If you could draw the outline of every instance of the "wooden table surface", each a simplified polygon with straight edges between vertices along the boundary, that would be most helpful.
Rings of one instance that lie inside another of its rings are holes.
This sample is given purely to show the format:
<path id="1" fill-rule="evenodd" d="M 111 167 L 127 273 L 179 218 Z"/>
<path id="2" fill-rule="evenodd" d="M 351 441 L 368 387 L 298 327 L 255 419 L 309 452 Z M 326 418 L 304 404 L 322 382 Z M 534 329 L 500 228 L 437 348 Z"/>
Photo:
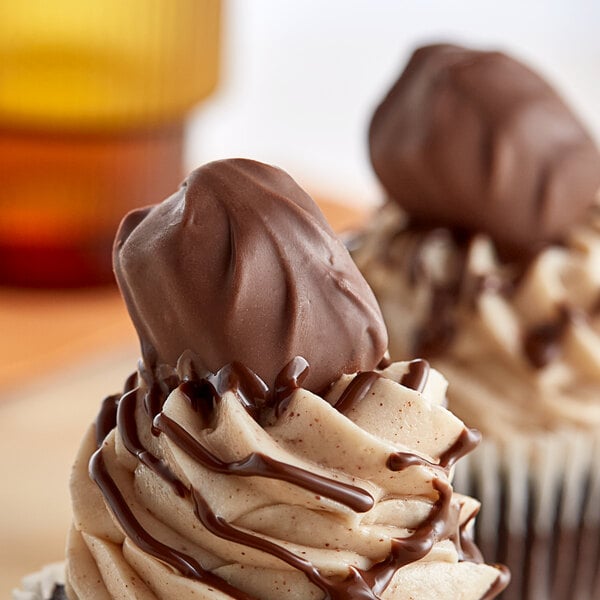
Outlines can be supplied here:
<path id="1" fill-rule="evenodd" d="M 0 289 L 0 471 L 2 478 L 0 497 L 0 600 L 10 597 L 10 590 L 19 584 L 21 577 L 47 563 L 63 559 L 65 537 L 70 520 L 68 478 L 71 464 L 83 433 L 94 418 L 102 397 L 121 388 L 124 378 L 135 368 L 138 352 L 136 336 L 116 289 L 68 291 L 33 291 Z M 358 223 L 365 212 L 329 202 L 321 202 L 324 213 L 337 230 L 344 230 Z"/>

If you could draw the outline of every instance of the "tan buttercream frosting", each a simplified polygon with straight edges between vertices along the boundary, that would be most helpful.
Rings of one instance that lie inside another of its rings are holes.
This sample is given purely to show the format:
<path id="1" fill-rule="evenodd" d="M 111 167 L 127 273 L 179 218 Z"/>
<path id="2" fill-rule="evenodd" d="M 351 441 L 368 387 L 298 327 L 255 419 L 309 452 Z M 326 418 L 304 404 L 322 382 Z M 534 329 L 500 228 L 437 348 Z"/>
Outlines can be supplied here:
<path id="1" fill-rule="evenodd" d="M 68 546 L 67 590 L 70 598 L 102 600 L 106 598 L 165 599 L 205 598 L 302 599 L 320 598 L 445 599 L 481 599 L 503 578 L 497 568 L 483 564 L 468 539 L 478 502 L 452 492 L 450 484 L 452 465 L 470 446 L 474 437 L 445 406 L 446 381 L 423 363 L 417 382 L 407 383 L 412 363 L 396 363 L 380 371 L 340 377 L 323 397 L 297 386 L 279 407 L 263 406 L 259 415 L 248 407 L 239 374 L 228 379 L 230 385 L 186 382 L 183 366 L 158 383 L 131 379 L 123 396 L 110 397 L 83 442 L 74 467 L 71 484 L 74 518 Z M 274 462 L 353 493 L 354 500 L 328 492 L 326 485 L 320 493 L 296 480 L 272 476 L 242 476 L 208 467 L 204 459 L 194 457 L 191 446 L 223 465 L 238 464 L 251 455 L 267 456 Z M 402 563 L 378 595 L 359 595 L 339 582 L 367 581 L 385 561 L 392 561 L 394 545 Z M 152 422 L 149 407 L 157 394 L 167 398 Z M 132 445 L 144 450 L 132 455 Z M 140 529 L 132 534 L 132 522 Z"/>
<path id="2" fill-rule="evenodd" d="M 498 259 L 492 241 L 484 233 L 460 238 L 447 229 L 417 229 L 411 227 L 401 209 L 389 202 L 375 217 L 354 253 L 354 258 L 378 297 L 390 336 L 391 357 L 428 356 L 434 366 L 444 373 L 451 382 L 449 397 L 451 411 L 482 431 L 486 439 L 510 439 L 513 434 L 576 429 L 594 431 L 600 427 L 600 404 L 597 391 L 600 380 L 600 212 L 596 206 L 591 210 L 585 223 L 573 228 L 562 245 L 549 245 L 527 264 L 505 263 Z"/>

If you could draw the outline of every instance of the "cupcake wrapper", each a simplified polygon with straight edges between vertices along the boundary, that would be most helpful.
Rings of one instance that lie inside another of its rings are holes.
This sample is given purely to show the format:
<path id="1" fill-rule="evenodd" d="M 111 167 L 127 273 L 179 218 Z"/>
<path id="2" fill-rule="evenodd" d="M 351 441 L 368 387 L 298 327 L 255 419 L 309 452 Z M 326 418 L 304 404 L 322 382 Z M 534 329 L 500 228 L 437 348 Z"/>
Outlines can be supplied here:
<path id="1" fill-rule="evenodd" d="M 533 438 L 519 437 L 504 445 L 487 441 L 457 466 L 454 487 L 458 491 L 478 498 L 483 503 L 476 525 L 476 540 L 486 560 L 508 565 L 513 578 L 501 600 L 597 600 L 600 596 L 600 437 L 577 432 L 541 435 Z"/>
<path id="2" fill-rule="evenodd" d="M 67 600 L 64 584 L 64 563 L 58 563 L 45 566 L 41 571 L 28 575 L 22 580 L 22 585 L 21 589 L 13 590 L 12 596 L 13 600 Z"/>

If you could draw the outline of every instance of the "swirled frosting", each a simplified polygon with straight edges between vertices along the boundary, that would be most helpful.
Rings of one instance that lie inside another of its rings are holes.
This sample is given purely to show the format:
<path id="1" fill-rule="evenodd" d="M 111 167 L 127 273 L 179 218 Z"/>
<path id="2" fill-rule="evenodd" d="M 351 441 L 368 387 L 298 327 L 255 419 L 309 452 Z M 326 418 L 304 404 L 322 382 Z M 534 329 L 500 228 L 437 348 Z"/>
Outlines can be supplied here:
<path id="1" fill-rule="evenodd" d="M 478 510 L 477 501 L 453 493 L 449 477 L 454 463 L 474 446 L 478 438 L 444 407 L 446 381 L 423 361 L 393 364 L 383 370 L 341 376 L 323 398 L 300 386 L 307 376 L 307 362 L 297 357 L 279 374 L 277 387 L 270 391 L 255 374 L 238 364 L 228 365 L 217 374 L 199 378 L 189 357 L 183 357 L 176 372 L 164 372 L 159 380 L 145 372 L 130 378 L 123 394 L 109 397 L 83 443 L 72 476 L 74 520 L 69 542 L 68 595 L 72 599 L 133 598 L 137 599 L 231 598 L 248 600 L 313 599 L 478 599 L 495 597 L 507 582 L 503 570 L 483 564 L 470 538 L 471 522 Z"/>
<path id="2" fill-rule="evenodd" d="M 460 235 L 449 229 L 417 229 L 409 225 L 405 214 L 394 203 L 388 203 L 375 217 L 354 256 L 379 299 L 390 336 L 391 356 L 425 356 L 451 380 L 449 399 L 452 411 L 478 428 L 490 439 L 509 439 L 515 432 L 552 431 L 568 428 L 596 430 L 600 427 L 600 404 L 597 391 L 600 381 L 600 209 L 593 206 L 585 223 L 572 228 L 564 244 L 548 246 L 530 262 L 522 264 L 500 261 L 491 238 L 483 234 Z"/>

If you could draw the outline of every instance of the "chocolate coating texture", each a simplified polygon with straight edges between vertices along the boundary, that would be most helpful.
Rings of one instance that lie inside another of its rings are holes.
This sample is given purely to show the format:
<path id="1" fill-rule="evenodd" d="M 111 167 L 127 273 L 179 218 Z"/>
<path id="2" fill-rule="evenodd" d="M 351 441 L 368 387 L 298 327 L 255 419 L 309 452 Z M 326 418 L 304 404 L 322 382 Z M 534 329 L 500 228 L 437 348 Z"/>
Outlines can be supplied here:
<path id="1" fill-rule="evenodd" d="M 413 220 L 436 226 L 446 226 L 489 234 L 504 255 L 512 258 L 532 254 L 546 243 L 559 240 L 572 224 L 578 221 L 593 202 L 600 185 L 600 154 L 589 134 L 553 89 L 541 78 L 524 65 L 499 52 L 474 51 L 452 45 L 435 45 L 417 49 L 405 70 L 376 111 L 371 122 L 369 136 L 372 164 L 387 193 L 409 213 Z"/>
<path id="2" fill-rule="evenodd" d="M 316 392 L 343 374 L 375 368 L 387 348 L 387 333 L 374 295 L 312 199 L 283 170 L 250 160 L 232 159 L 210 163 L 194 171 L 175 194 L 161 204 L 129 213 L 121 224 L 115 243 L 113 260 L 117 279 L 141 342 L 143 358 L 151 367 L 161 363 L 175 365 L 182 352 L 190 349 L 199 359 L 198 368 L 213 372 L 237 360 L 255 372 L 271 387 L 276 376 L 293 357 L 301 355 L 310 363 L 310 372 L 304 386 Z"/>

